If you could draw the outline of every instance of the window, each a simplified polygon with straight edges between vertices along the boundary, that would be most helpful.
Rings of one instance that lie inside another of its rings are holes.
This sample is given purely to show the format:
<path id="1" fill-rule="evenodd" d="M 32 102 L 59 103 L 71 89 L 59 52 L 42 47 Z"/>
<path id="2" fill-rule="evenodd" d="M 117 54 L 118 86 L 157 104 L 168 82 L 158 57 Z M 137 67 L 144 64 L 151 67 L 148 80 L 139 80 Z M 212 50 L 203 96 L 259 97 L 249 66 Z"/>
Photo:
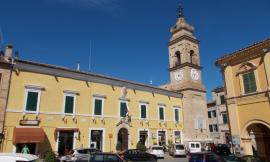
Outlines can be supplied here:
<path id="1" fill-rule="evenodd" d="M 225 102 L 225 97 L 226 96 L 222 95 L 221 94 L 220 99 L 221 104 L 224 104 Z"/>
<path id="2" fill-rule="evenodd" d="M 212 115 L 215 119 L 216 115 L 216 111 L 215 110 L 213 111 L 212 112 L 213 115 Z"/>
<path id="3" fill-rule="evenodd" d="M 227 114 L 222 114 L 223 119 L 223 123 L 226 124 L 228 123 L 228 119 Z"/>
<path id="4" fill-rule="evenodd" d="M 177 122 L 181 121 L 179 119 L 179 110 L 180 109 L 176 108 L 174 110 L 175 121 Z"/>
<path id="5" fill-rule="evenodd" d="M 164 107 L 159 107 L 159 120 L 165 120 L 164 109 Z"/>
<path id="6" fill-rule="evenodd" d="M 204 123 L 205 125 L 204 120 L 202 117 L 197 117 L 195 120 L 194 118 L 195 122 L 195 129 L 203 129 L 204 127 Z"/>
<path id="7" fill-rule="evenodd" d="M 65 94 L 64 97 L 65 95 L 64 106 L 64 113 L 67 114 L 74 114 L 75 112 L 75 102 L 76 98 L 74 94 Z"/>
<path id="8" fill-rule="evenodd" d="M 140 118 L 143 119 L 147 119 L 147 105 L 143 104 L 141 104 L 140 107 Z"/>
<path id="9" fill-rule="evenodd" d="M 213 124 L 215 125 L 212 125 L 213 129 L 213 132 L 218 132 L 218 128 L 217 124 Z"/>
<path id="10" fill-rule="evenodd" d="M 209 125 L 209 128 L 210 132 L 213 132 L 213 128 L 212 125 Z"/>
<path id="11" fill-rule="evenodd" d="M 256 92 L 257 88 L 256 83 L 254 72 L 251 72 L 243 74 L 243 76 L 244 90 L 245 94 L 249 93 Z"/>
<path id="12" fill-rule="evenodd" d="M 41 91 L 36 89 L 27 89 L 26 92 L 26 96 L 25 111 L 33 112 L 37 112 L 39 110 L 40 94 Z"/>
<path id="13" fill-rule="evenodd" d="M 94 113 L 93 111 L 94 116 L 102 116 L 103 114 L 103 103 L 104 99 L 102 98 L 94 98 Z"/>
<path id="14" fill-rule="evenodd" d="M 211 111 L 208 111 L 208 118 L 211 118 Z"/>
<path id="15" fill-rule="evenodd" d="M 120 117 L 126 117 L 128 112 L 128 105 L 126 104 L 129 104 L 125 101 L 120 101 Z"/>
<path id="16" fill-rule="evenodd" d="M 176 61 L 175 65 L 180 65 L 181 63 L 181 54 L 178 50 L 175 54 L 176 59 L 177 57 L 177 63 Z"/>

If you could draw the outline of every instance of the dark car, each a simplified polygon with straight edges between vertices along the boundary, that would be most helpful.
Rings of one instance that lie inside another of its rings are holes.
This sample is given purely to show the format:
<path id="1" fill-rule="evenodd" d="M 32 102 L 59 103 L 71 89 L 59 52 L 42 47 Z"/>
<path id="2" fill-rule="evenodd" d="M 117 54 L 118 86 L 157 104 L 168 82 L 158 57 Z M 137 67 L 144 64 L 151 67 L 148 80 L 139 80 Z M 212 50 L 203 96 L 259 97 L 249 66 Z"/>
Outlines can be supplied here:
<path id="1" fill-rule="evenodd" d="M 208 152 L 200 152 L 198 153 L 191 153 L 190 155 L 189 162 L 222 162 L 222 160 L 219 156 L 214 153 Z"/>
<path id="2" fill-rule="evenodd" d="M 223 162 L 242 162 L 241 158 L 237 156 L 233 155 L 231 155 L 223 157 Z"/>
<path id="3" fill-rule="evenodd" d="M 155 162 L 157 161 L 157 157 L 156 156 L 140 150 L 136 149 L 130 149 L 120 153 L 119 155 L 126 161 L 137 162 L 137 161 L 142 162 Z"/>
<path id="4" fill-rule="evenodd" d="M 76 160 L 76 162 L 126 162 L 126 161 L 122 159 L 119 155 L 112 153 L 107 153 L 97 152 L 95 153 L 94 153 L 88 157 L 83 157 L 79 159 Z"/>
<path id="5" fill-rule="evenodd" d="M 230 152 L 230 148 L 225 144 L 218 144 L 216 150 L 216 154 L 223 156 L 226 156 L 232 154 Z"/>

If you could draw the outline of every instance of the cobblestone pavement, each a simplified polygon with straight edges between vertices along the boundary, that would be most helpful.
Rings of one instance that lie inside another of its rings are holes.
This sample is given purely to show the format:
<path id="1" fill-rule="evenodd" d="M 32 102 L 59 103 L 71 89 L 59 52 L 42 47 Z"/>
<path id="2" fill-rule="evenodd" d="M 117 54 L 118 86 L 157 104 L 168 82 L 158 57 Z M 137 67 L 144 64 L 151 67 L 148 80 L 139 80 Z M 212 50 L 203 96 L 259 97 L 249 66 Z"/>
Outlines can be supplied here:
<path id="1" fill-rule="evenodd" d="M 158 162 L 188 162 L 188 159 L 183 157 L 175 157 L 175 158 L 167 154 L 165 154 L 165 158 L 163 159 L 159 159 Z"/>

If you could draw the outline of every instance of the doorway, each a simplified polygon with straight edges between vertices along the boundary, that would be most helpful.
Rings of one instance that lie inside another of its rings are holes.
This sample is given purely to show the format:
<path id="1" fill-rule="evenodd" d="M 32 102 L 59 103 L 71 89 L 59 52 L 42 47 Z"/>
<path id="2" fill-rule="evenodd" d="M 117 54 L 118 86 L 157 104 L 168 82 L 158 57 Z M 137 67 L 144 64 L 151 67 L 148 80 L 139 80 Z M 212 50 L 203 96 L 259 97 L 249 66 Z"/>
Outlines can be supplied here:
<path id="1" fill-rule="evenodd" d="M 103 139 L 104 141 L 103 136 L 103 130 L 91 130 L 90 145 L 91 148 L 94 148 L 98 149 L 102 151 L 103 149 Z"/>
<path id="2" fill-rule="evenodd" d="M 35 143 L 30 143 L 22 144 L 24 143 L 20 143 L 16 145 L 16 153 L 22 153 L 22 150 L 25 145 L 26 145 L 26 146 L 29 150 L 29 154 L 36 154 L 37 144 Z"/>
<path id="3" fill-rule="evenodd" d="M 258 123 L 256 124 L 252 124 L 247 127 L 247 131 L 251 140 L 252 148 L 254 156 L 255 155 L 266 158 L 269 160 L 270 160 L 269 156 L 270 154 L 270 129 L 266 126 L 262 124 Z"/>
<path id="4" fill-rule="evenodd" d="M 166 145 L 166 131 L 158 131 L 158 143 L 161 147 L 162 146 Z"/>
<path id="5" fill-rule="evenodd" d="M 69 154 L 73 148 L 74 140 L 74 131 L 59 131 L 58 142 L 58 152 L 59 156 L 61 156 Z"/>
<path id="6" fill-rule="evenodd" d="M 121 128 L 118 133 L 117 143 L 120 143 L 121 149 L 122 150 L 127 150 L 128 148 L 128 130 L 125 128 Z"/>

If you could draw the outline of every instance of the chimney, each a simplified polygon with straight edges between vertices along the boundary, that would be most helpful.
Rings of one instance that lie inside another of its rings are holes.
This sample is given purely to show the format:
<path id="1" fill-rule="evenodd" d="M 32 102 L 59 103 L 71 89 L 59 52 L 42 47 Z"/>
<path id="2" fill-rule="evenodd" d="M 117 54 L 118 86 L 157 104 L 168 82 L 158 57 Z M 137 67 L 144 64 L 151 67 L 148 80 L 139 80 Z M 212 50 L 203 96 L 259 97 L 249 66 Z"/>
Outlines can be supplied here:
<path id="1" fill-rule="evenodd" d="M 7 46 L 6 44 L 5 57 L 8 59 L 12 57 L 13 45 L 9 44 Z"/>

